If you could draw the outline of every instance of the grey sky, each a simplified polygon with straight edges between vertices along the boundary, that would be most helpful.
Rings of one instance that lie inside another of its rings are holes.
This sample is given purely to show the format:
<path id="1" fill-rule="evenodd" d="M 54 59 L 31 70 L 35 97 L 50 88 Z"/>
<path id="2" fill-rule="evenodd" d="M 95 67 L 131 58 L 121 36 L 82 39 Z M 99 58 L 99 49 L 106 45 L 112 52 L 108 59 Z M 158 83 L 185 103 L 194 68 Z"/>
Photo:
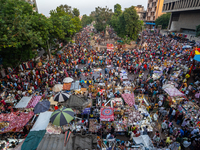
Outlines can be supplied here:
<path id="1" fill-rule="evenodd" d="M 118 3 L 122 6 L 122 10 L 125 8 L 127 8 L 133 5 L 134 6 L 139 5 L 143 5 L 145 8 L 146 10 L 148 0 L 36 0 L 39 12 L 40 13 L 45 14 L 43 15 L 49 16 L 49 14 L 50 10 L 54 9 L 58 6 L 62 4 L 66 4 L 72 7 L 73 8 L 75 7 L 79 9 L 81 15 L 85 14 L 89 15 L 91 11 L 94 11 L 96 6 L 104 7 L 106 6 L 113 10 L 114 10 L 114 5 Z"/>

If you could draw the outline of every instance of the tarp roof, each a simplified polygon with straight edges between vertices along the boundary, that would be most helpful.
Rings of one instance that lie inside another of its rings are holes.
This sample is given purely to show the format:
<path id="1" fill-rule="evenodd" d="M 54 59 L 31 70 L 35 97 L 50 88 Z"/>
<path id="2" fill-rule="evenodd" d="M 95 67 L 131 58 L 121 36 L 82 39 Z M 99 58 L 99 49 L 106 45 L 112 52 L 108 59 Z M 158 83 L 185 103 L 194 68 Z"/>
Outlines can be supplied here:
<path id="1" fill-rule="evenodd" d="M 72 82 L 70 90 L 74 90 L 81 89 L 81 86 L 79 85 L 79 81 L 74 81 L 76 82 Z"/>
<path id="2" fill-rule="evenodd" d="M 64 145 L 65 134 L 45 134 L 45 135 L 40 143 L 37 148 L 37 150 L 73 150 L 73 141 L 71 137 L 71 135 L 68 142 L 65 148 Z"/>
<path id="3" fill-rule="evenodd" d="M 153 150 L 154 148 L 154 147 L 150 138 L 148 135 L 142 135 L 138 137 L 133 137 L 133 141 L 134 140 L 136 144 L 142 144 L 140 143 L 144 144 L 144 147 L 150 149 L 148 150 Z"/>
<path id="4" fill-rule="evenodd" d="M 164 91 L 168 93 L 171 97 L 184 96 L 184 94 L 182 93 L 176 88 L 171 84 L 164 84 L 166 85 L 162 85 L 164 86 L 162 87 Z"/>
<path id="5" fill-rule="evenodd" d="M 43 138 L 46 132 L 46 130 L 42 130 L 38 131 L 30 131 L 23 144 L 21 148 L 21 150 L 36 150 L 38 145 L 39 145 L 40 142 Z"/>
<path id="6" fill-rule="evenodd" d="M 90 100 L 88 100 L 84 97 L 80 97 L 76 95 L 71 95 L 69 99 L 65 102 L 61 103 L 62 104 L 66 107 L 69 107 L 73 109 L 82 109 L 86 107 L 90 104 Z"/>
<path id="7" fill-rule="evenodd" d="M 27 108 L 34 108 L 38 102 L 39 102 L 42 97 L 43 96 L 33 96 L 26 107 Z"/>
<path id="8" fill-rule="evenodd" d="M 122 96 L 124 100 L 129 106 L 133 106 L 135 103 L 134 93 L 130 94 L 126 93 L 124 94 L 122 94 Z"/>
<path id="9" fill-rule="evenodd" d="M 27 107 L 27 106 L 29 102 L 32 98 L 33 97 L 23 97 L 18 103 L 15 107 L 16 108 L 23 108 Z"/>
<path id="10" fill-rule="evenodd" d="M 30 131 L 34 131 L 45 130 L 47 126 L 49 123 L 52 112 L 48 111 L 41 113 L 40 114 L 34 125 Z"/>
<path id="11" fill-rule="evenodd" d="M 97 143 L 97 139 L 96 135 L 84 135 L 76 134 L 75 137 L 72 133 L 68 141 L 65 148 L 64 145 L 64 141 L 65 135 L 63 134 L 45 134 L 45 135 L 40 143 L 37 148 L 37 150 L 71 150 L 79 148 L 82 149 L 96 149 Z"/>
<path id="12" fill-rule="evenodd" d="M 3 128 L 5 129 L 1 131 L 1 133 L 8 132 L 17 132 L 21 131 L 21 130 L 32 117 L 34 115 L 33 111 L 28 112 L 30 113 L 20 112 L 22 113 L 16 112 L 11 112 L 9 115 L 8 113 L 2 114 L 4 113 L 0 114 L 0 122 L 8 121 L 9 122 L 9 126 L 7 128 Z"/>

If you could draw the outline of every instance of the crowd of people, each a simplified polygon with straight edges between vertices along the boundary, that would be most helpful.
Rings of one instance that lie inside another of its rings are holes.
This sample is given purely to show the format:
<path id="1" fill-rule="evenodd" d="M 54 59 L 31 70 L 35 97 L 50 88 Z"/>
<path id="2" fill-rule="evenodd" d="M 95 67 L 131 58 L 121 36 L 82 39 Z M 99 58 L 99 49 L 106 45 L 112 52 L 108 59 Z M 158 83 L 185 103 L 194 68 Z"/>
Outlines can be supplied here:
<path id="1" fill-rule="evenodd" d="M 156 30 L 153 32 L 146 30 L 141 33 L 142 40 L 132 48 L 126 50 L 121 48 L 116 48 L 112 51 L 100 47 L 98 50 L 91 46 L 91 40 L 95 40 L 89 33 L 94 31 L 87 28 L 76 35 L 76 44 L 67 44 L 62 50 L 63 53 L 55 55 L 48 61 L 42 58 L 40 60 L 41 64 L 35 61 L 31 61 L 31 66 L 26 69 L 23 65 L 13 70 L 12 69 L 4 70 L 6 75 L 1 77 L 1 90 L 4 94 L 0 97 L 1 105 L 1 113 L 7 113 L 17 111 L 14 107 L 16 103 L 20 101 L 23 96 L 40 95 L 44 99 L 48 99 L 50 95 L 56 94 L 51 90 L 55 84 L 61 84 L 65 77 L 71 77 L 75 80 L 79 80 L 81 86 L 85 86 L 89 89 L 90 85 L 97 83 L 105 83 L 105 91 L 99 92 L 101 89 L 91 89 L 86 96 L 92 98 L 93 93 L 98 90 L 95 99 L 100 100 L 100 104 L 95 103 L 94 110 L 99 109 L 112 97 L 120 97 L 126 91 L 120 92 L 119 90 L 115 90 L 117 86 L 125 86 L 121 74 L 121 70 L 126 70 L 128 73 L 128 78 L 131 88 L 130 92 L 136 95 L 144 94 L 148 96 L 150 105 L 147 109 L 150 114 L 156 107 L 159 110 L 155 112 L 158 116 L 158 124 L 161 124 L 161 129 L 156 131 L 154 137 L 148 133 L 146 128 L 142 129 L 136 126 L 132 126 L 128 131 L 141 135 L 147 135 L 151 136 L 154 146 L 158 148 L 169 148 L 173 144 L 178 142 L 181 148 L 199 149 L 199 126 L 195 123 L 199 118 L 198 114 L 195 121 L 188 117 L 178 108 L 179 104 L 174 105 L 173 101 L 167 93 L 161 88 L 168 83 L 173 82 L 174 86 L 182 92 L 186 97 L 179 103 L 186 104 L 191 101 L 198 105 L 199 103 L 199 95 L 200 83 L 197 77 L 192 74 L 194 69 L 199 69 L 200 63 L 196 61 L 191 60 L 191 53 L 193 49 L 182 49 L 183 46 L 191 43 L 180 43 L 180 41 L 161 34 Z M 116 138 L 115 131 L 113 125 L 108 133 L 106 125 L 101 128 L 98 135 L 103 135 L 104 139 Z M 121 149 L 125 149 L 134 145 L 134 140 L 119 143 Z M 153 78 L 155 67 L 161 68 L 159 77 Z M 6 103 L 6 99 L 12 95 L 15 103 Z M 173 76 L 175 71 L 179 71 L 179 75 L 175 78 Z M 93 69 L 101 67 L 102 71 L 96 72 Z M 101 46 L 101 41 L 95 41 Z M 109 89 L 106 87 L 111 84 Z M 91 114 L 96 113 L 93 110 Z"/>

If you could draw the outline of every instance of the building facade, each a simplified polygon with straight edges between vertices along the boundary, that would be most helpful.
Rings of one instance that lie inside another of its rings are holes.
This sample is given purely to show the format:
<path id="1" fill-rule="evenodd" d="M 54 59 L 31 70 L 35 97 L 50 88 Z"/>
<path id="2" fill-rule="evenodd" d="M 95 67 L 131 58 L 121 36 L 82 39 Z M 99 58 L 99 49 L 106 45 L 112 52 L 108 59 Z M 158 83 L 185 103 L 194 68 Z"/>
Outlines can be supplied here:
<path id="1" fill-rule="evenodd" d="M 169 12 L 171 13 L 171 17 L 170 19 L 168 28 L 170 32 L 171 31 L 180 32 L 188 34 L 195 35 L 196 31 L 196 26 L 200 25 L 200 0 L 164 0 L 163 11 L 164 12 Z"/>
<path id="2" fill-rule="evenodd" d="M 148 0 L 147 12 L 146 19 L 146 26 L 150 26 L 148 27 L 150 28 L 155 25 L 155 20 L 164 13 L 162 11 L 164 0 Z"/>
<path id="3" fill-rule="evenodd" d="M 38 8 L 37 5 L 36 0 L 24 0 L 27 2 L 31 5 L 35 5 L 35 8 L 33 10 L 36 12 L 38 12 Z"/>
<path id="4" fill-rule="evenodd" d="M 141 20 L 145 21 L 146 17 L 146 12 L 144 8 L 145 7 L 141 5 L 137 5 L 136 7 L 135 5 L 135 8 L 139 17 L 139 20 Z"/>

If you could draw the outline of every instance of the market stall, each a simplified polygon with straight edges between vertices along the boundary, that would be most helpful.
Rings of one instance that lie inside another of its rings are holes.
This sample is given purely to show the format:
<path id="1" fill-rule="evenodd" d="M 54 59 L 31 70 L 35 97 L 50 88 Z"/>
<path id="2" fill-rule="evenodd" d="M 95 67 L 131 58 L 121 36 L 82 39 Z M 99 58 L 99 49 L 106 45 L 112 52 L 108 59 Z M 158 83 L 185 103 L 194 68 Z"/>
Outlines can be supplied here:
<path id="1" fill-rule="evenodd" d="M 200 113 L 200 107 L 196 104 L 194 102 L 190 102 L 190 101 L 184 104 L 180 104 L 178 107 L 178 110 L 182 112 L 183 112 L 183 113 L 185 116 L 185 118 L 190 118 L 191 121 L 195 123 L 193 124 L 198 124 L 199 117 Z"/>
<path id="2" fill-rule="evenodd" d="M 175 89 L 174 85 L 170 84 L 164 84 L 166 85 L 162 85 L 164 86 L 162 87 L 165 92 L 169 95 L 167 98 L 167 102 L 168 100 L 170 107 L 173 103 L 175 105 L 180 103 L 181 101 L 185 99 L 185 95 L 176 88 Z"/>
<path id="3" fill-rule="evenodd" d="M 185 95 L 182 93 L 176 88 L 171 84 L 166 84 L 164 85 L 163 85 L 162 89 L 166 92 L 172 97 L 175 97 L 180 96 L 181 97 Z"/>
<path id="4" fill-rule="evenodd" d="M 6 113 L 8 114 L 0 114 L 0 125 L 1 123 L 0 135 L 1 133 L 10 132 L 18 132 L 22 130 L 22 129 L 33 116 L 34 114 L 34 112 L 32 111 L 28 112 L 11 112 L 10 114 Z"/>

